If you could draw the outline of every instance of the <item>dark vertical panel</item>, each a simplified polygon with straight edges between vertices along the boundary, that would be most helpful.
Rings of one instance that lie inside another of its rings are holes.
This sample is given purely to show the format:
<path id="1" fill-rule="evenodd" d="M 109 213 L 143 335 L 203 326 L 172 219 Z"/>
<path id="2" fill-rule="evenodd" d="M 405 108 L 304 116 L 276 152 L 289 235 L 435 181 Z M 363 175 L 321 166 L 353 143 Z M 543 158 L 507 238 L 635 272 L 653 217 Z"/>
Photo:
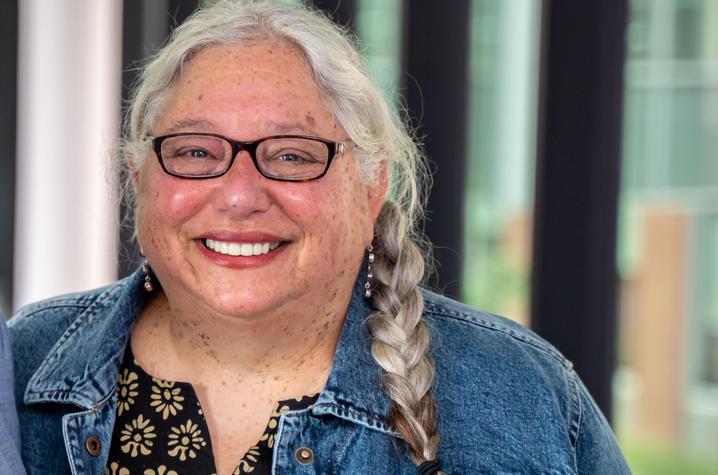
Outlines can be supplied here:
<path id="1" fill-rule="evenodd" d="M 146 58 L 158 50 L 166 40 L 172 29 L 177 25 L 182 23 L 199 5 L 199 0 L 154 0 L 150 2 L 143 0 L 124 0 L 123 13 L 123 66 L 122 77 L 123 103 L 127 104 L 131 91 L 131 87 L 137 79 L 138 69 L 144 62 Z M 117 273 L 122 277 L 127 275 L 136 269 L 140 262 L 139 249 L 137 244 L 133 237 L 133 223 L 129 221 L 129 210 L 126 203 L 122 203 L 120 211 L 122 225 L 120 232 L 119 268 Z"/>
<path id="2" fill-rule="evenodd" d="M 538 147 L 532 294 L 532 325 L 535 330 L 554 344 L 574 363 L 577 371 L 606 415 L 611 415 L 611 380 L 615 366 L 616 300 L 617 276 L 615 265 L 617 214 L 622 126 L 623 75 L 627 13 L 627 0 L 604 0 L 593 2 L 577 2 L 573 0 L 544 0 L 539 143 Z"/>
<path id="3" fill-rule="evenodd" d="M 434 183 L 428 203 L 428 218 L 425 224 L 425 231 L 435 247 L 435 254 L 438 266 L 435 286 L 450 296 L 459 296 L 462 266 L 464 193 L 466 160 L 466 135 L 468 75 L 468 61 L 470 4 L 469 0 L 457 0 L 450 2 L 440 2 L 433 0 L 413 0 L 404 2 L 405 43 L 403 47 L 404 87 L 408 109 L 414 123 L 419 126 L 418 137 L 424 137 L 424 148 L 429 160 L 435 164 Z"/>
<path id="4" fill-rule="evenodd" d="M 9 0 L 3 3 L 3 14 L 0 19 L 0 58 L 5 72 L 0 76 L 0 259 L 0 312 L 6 316 L 10 314 L 13 288 L 12 281 L 13 274 L 14 220 L 15 192 L 15 164 L 16 142 L 15 138 L 16 124 L 16 88 L 18 15 L 18 0 Z"/>
<path id="5" fill-rule="evenodd" d="M 340 25 L 348 28 L 355 32 L 356 0 L 312 0 L 312 3 L 318 8 L 329 14 L 334 21 Z"/>
<path id="6" fill-rule="evenodd" d="M 171 29 L 180 24 L 200 6 L 202 0 L 169 0 L 169 11 L 173 20 L 170 24 Z"/>
<path id="7" fill-rule="evenodd" d="M 143 13 L 143 0 L 124 0 L 123 11 L 122 90 L 123 104 L 127 103 L 132 85 L 136 79 L 137 73 L 136 69 L 146 53 L 144 48 Z M 121 221 L 118 263 L 118 276 L 124 277 L 133 271 L 139 264 L 139 250 L 137 244 L 133 238 L 133 231 L 132 224 L 129 220 L 129 211 L 125 202 L 120 205 L 120 217 Z M 123 174 L 119 179 L 123 182 L 128 178 Z"/>

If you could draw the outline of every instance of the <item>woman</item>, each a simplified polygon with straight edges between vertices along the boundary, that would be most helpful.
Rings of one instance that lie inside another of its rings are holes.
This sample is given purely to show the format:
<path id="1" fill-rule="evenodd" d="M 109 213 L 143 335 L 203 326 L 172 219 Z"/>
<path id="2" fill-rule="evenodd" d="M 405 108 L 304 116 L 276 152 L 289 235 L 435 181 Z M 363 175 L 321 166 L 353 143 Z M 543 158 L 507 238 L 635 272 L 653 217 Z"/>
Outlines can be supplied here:
<path id="1" fill-rule="evenodd" d="M 128 114 L 122 150 L 130 175 L 129 192 L 135 203 L 137 236 L 146 260 L 142 270 L 107 288 L 46 301 L 21 310 L 11 324 L 17 340 L 19 406 L 25 462 L 30 473 L 83 473 L 467 473 L 488 472 L 621 473 L 627 470 L 608 426 L 565 359 L 538 337 L 510 322 L 468 308 L 417 287 L 424 275 L 423 250 L 413 226 L 421 215 L 423 164 L 414 142 L 366 76 L 354 47 L 328 19 L 306 10 L 260 2 L 220 2 L 187 20 L 144 71 Z"/>

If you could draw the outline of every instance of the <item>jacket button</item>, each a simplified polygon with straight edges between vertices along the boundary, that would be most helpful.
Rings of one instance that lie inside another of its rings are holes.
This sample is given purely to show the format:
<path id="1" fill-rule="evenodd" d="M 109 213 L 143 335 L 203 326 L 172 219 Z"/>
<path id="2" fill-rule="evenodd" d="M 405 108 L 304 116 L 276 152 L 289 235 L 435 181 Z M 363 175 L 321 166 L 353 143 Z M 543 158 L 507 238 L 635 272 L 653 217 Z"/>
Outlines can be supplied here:
<path id="1" fill-rule="evenodd" d="M 314 454 L 312 450 L 306 447 L 299 447 L 295 452 L 295 458 L 297 462 L 303 465 L 307 465 L 312 463 Z"/>
<path id="2" fill-rule="evenodd" d="M 93 435 L 89 435 L 85 441 L 85 447 L 87 451 L 91 456 L 96 457 L 100 454 L 101 449 L 101 445 L 100 441 L 97 436 Z"/>

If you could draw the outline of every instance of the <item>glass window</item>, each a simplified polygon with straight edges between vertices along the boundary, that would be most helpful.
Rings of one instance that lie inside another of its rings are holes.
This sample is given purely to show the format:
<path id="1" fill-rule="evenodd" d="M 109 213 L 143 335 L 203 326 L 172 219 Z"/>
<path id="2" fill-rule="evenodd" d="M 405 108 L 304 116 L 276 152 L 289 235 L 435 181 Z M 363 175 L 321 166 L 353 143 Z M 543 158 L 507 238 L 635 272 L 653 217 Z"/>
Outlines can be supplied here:
<path id="1" fill-rule="evenodd" d="M 537 78 L 540 13 L 541 2 L 533 0 L 471 0 L 469 95 L 467 183 L 465 209 L 464 279 L 462 285 L 462 299 L 477 307 L 505 315 L 527 324 L 533 184 L 536 114 L 538 82 Z M 370 71 L 388 98 L 395 98 L 400 76 L 402 0 L 359 0 L 356 25 L 357 34 Z"/>
<path id="2" fill-rule="evenodd" d="M 387 98 L 395 98 L 400 76 L 401 49 L 402 0 L 358 0 L 357 5 L 356 32 L 359 39 L 359 46 L 366 60 L 369 71 L 372 77 L 378 84 Z"/>
<path id="3" fill-rule="evenodd" d="M 718 90 L 718 2 L 710 0 L 632 0 L 630 13 L 625 83 L 623 178 L 620 202 L 619 262 L 622 294 L 619 343 L 619 366 L 614 385 L 617 430 L 635 474 L 718 473 L 718 290 Z"/>
<path id="4" fill-rule="evenodd" d="M 473 0 L 470 29 L 469 116 L 467 179 L 465 210 L 465 266 L 462 298 L 474 306 L 507 316 L 524 324 L 528 323 L 529 276 L 530 272 L 535 144 L 541 2 L 530 0 Z"/>

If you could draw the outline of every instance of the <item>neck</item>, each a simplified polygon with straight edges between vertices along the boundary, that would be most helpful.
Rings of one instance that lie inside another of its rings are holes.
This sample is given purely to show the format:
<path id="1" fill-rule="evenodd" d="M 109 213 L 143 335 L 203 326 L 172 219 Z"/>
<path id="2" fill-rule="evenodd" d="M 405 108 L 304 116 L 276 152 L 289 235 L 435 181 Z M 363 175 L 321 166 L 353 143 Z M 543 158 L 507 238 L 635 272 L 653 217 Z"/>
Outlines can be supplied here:
<path id="1" fill-rule="evenodd" d="M 258 385 L 293 396 L 321 390 L 329 373 L 351 294 L 351 287 L 342 295 L 338 291 L 335 298 L 326 301 L 326 294 L 311 296 L 304 302 L 294 302 L 291 307 L 248 318 L 230 317 L 202 309 L 189 310 L 182 302 L 175 302 L 160 291 L 147 304 L 132 333 L 134 355 L 150 374 L 164 379 L 212 385 Z M 324 303 L 318 307 L 315 302 L 319 301 Z"/>

